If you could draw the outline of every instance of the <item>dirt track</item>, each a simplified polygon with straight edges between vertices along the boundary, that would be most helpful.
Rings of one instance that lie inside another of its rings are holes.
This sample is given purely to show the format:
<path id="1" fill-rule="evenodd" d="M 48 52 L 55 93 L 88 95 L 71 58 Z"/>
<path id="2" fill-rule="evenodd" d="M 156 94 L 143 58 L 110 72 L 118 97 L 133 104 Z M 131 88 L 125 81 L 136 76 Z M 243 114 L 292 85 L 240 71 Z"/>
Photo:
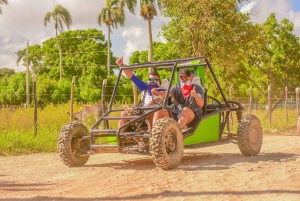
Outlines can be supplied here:
<path id="1" fill-rule="evenodd" d="M 66 167 L 60 160 L 58 154 L 37 154 L 13 157 L 0 157 L 0 200 L 76 200 L 80 201 L 101 200 L 185 200 L 239 200 L 286 200 L 293 201 L 300 200 L 300 136 L 291 136 L 267 135 L 264 140 L 261 152 L 257 157 L 245 157 L 240 154 L 238 146 L 232 143 L 224 143 L 213 146 L 193 149 L 185 149 L 183 161 L 177 169 L 165 171 L 156 168 L 149 156 L 139 155 L 130 155 L 115 153 L 92 155 L 85 166 L 76 168 Z"/>

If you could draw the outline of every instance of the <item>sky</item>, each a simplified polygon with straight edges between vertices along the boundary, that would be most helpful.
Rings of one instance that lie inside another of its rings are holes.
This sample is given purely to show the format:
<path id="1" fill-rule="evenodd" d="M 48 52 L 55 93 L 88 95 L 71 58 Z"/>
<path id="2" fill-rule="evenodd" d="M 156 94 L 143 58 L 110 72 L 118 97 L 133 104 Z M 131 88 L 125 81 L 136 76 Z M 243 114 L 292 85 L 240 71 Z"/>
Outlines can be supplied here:
<path id="1" fill-rule="evenodd" d="M 71 12 L 73 22 L 70 30 L 95 28 L 102 31 L 105 36 L 107 36 L 107 29 L 104 24 L 102 27 L 97 24 L 97 17 L 101 10 L 105 4 L 105 0 L 15 0 L 8 0 L 9 5 L 1 5 L 2 13 L 0 16 L 0 68 L 9 68 L 13 69 L 17 72 L 26 70 L 22 65 L 16 66 L 17 55 L 13 53 L 26 48 L 26 40 L 29 40 L 29 45 L 42 44 L 43 41 L 55 36 L 55 32 L 53 20 L 45 26 L 43 22 L 46 13 L 54 11 L 54 5 L 60 4 Z M 125 26 L 112 30 L 111 39 L 112 45 L 111 50 L 116 57 L 124 56 L 124 63 L 128 63 L 129 58 L 134 51 L 141 50 L 146 50 L 148 45 L 147 26 L 146 22 L 139 15 L 139 4 L 136 10 L 136 16 L 127 12 L 126 17 Z M 276 16 L 279 22 L 284 18 L 286 18 L 293 22 L 295 27 L 294 33 L 300 37 L 300 0 L 251 0 L 249 4 L 244 6 L 241 11 L 245 12 L 251 9 L 256 15 L 251 15 L 251 20 L 255 23 L 263 23 L 272 12 L 276 13 Z M 163 39 L 158 37 L 158 33 L 163 25 L 167 24 L 167 20 L 159 15 L 152 22 L 152 28 L 153 40 L 163 42 Z"/>

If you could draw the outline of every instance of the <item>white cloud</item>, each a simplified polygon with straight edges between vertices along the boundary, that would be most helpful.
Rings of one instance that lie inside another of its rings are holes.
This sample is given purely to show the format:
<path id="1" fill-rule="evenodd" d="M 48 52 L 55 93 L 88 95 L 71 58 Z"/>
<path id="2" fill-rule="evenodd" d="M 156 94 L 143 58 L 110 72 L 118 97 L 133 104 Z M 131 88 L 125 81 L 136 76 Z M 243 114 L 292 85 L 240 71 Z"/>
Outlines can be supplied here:
<path id="1" fill-rule="evenodd" d="M 8 5 L 1 5 L 3 13 L 0 17 L 0 68 L 5 67 L 13 68 L 18 71 L 24 68 L 15 66 L 17 58 L 13 52 L 26 48 L 26 40 L 29 39 L 29 45 L 41 44 L 45 40 L 55 35 L 54 25 L 52 20 L 45 28 L 43 20 L 47 12 L 51 12 L 54 8 L 53 0 L 10 0 Z M 111 38 L 112 44 L 112 51 L 116 57 L 124 55 L 125 62 L 128 62 L 131 53 L 138 50 L 146 50 L 148 45 L 148 38 L 147 23 L 139 15 L 139 4 L 136 9 L 136 16 L 126 11 L 126 17 L 125 26 L 112 30 Z M 60 4 L 69 10 L 73 19 L 73 24 L 70 30 L 94 28 L 102 30 L 104 35 L 107 36 L 107 29 L 105 25 L 100 27 L 97 23 L 97 17 L 105 3 L 105 0 L 89 0 L 85 1 L 79 0 L 55 0 L 55 4 Z M 271 12 L 275 12 L 278 20 L 280 21 L 284 18 L 290 19 L 295 25 L 295 33 L 300 36 L 300 12 L 291 11 L 293 5 L 285 0 L 253 0 L 252 3 L 242 9 L 246 11 L 252 9 L 260 12 L 255 16 L 251 16 L 253 22 L 263 23 Z M 165 41 L 157 37 L 160 28 L 168 21 L 159 16 L 152 21 L 152 33 L 153 41 Z"/>
<path id="2" fill-rule="evenodd" d="M 143 34 L 143 31 L 141 27 L 131 26 L 130 27 L 122 32 L 122 37 L 125 39 L 126 43 L 124 50 L 123 48 L 124 58 L 124 63 L 128 63 L 130 57 L 132 53 L 143 48 L 145 41 L 149 41 L 147 39 L 148 37 Z"/>
<path id="3" fill-rule="evenodd" d="M 280 23 L 284 18 L 288 19 L 292 22 L 294 23 L 294 34 L 298 35 L 299 37 L 300 33 L 300 11 L 295 12 L 292 10 L 293 6 L 291 2 L 289 2 L 286 0 L 253 0 L 253 1 L 246 5 L 242 7 L 241 12 L 247 12 L 251 11 L 252 15 L 250 15 L 251 17 L 251 21 L 255 23 L 264 23 L 271 13 L 275 13 L 276 15 L 277 21 Z"/>
<path id="4" fill-rule="evenodd" d="M 245 13 L 249 13 L 254 7 L 257 3 L 255 2 L 251 2 L 243 6 L 240 10 L 240 12 Z"/>

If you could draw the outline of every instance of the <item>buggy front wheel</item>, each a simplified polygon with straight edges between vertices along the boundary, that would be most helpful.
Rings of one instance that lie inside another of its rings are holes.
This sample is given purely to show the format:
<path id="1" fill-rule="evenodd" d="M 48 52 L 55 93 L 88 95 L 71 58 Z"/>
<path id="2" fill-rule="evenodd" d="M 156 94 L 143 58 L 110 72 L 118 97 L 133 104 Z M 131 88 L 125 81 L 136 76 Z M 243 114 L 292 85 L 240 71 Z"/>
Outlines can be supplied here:
<path id="1" fill-rule="evenodd" d="M 182 159 L 183 155 L 183 151 L 184 145 L 182 132 L 178 123 L 174 119 L 166 117 L 156 121 L 151 131 L 150 142 L 149 146 L 150 150 L 150 154 L 155 164 L 159 167 L 163 169 L 171 169 L 177 167 L 180 163 Z"/>
<path id="2" fill-rule="evenodd" d="M 58 139 L 57 147 L 60 157 L 64 164 L 70 167 L 82 166 L 83 165 L 88 161 L 89 157 L 87 154 L 88 145 L 89 145 L 88 141 L 82 139 L 82 136 L 84 136 L 88 135 L 88 129 L 82 124 L 78 122 L 70 122 L 65 125 L 61 130 Z"/>
<path id="3" fill-rule="evenodd" d="M 239 123 L 238 128 L 237 136 L 238 144 L 240 150 L 243 155 L 248 156 L 254 156 L 258 154 L 260 152 L 262 144 L 263 136 L 262 128 L 259 119 L 255 116 L 251 114 L 247 114 L 249 115 L 244 116 Z"/>

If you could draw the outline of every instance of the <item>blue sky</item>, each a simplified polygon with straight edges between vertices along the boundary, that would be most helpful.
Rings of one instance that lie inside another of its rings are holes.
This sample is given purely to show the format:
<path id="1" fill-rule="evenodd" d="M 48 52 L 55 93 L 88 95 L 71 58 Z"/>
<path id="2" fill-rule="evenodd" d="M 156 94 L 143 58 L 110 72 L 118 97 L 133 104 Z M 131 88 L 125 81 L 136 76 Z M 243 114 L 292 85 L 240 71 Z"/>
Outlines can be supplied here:
<path id="1" fill-rule="evenodd" d="M 300 0 L 289 0 L 287 1 L 292 3 L 292 9 L 294 12 L 299 11 L 300 11 Z"/>
<path id="2" fill-rule="evenodd" d="M 45 15 L 54 9 L 54 2 L 67 8 L 70 12 L 73 18 L 73 24 L 70 30 L 96 28 L 103 31 L 104 34 L 107 35 L 107 30 L 105 26 L 101 27 L 97 24 L 97 17 L 105 3 L 105 0 L 15 0 L 8 0 L 10 5 L 1 5 L 3 13 L 0 17 L 0 68 L 7 67 L 11 68 L 17 71 L 21 71 L 26 70 L 24 66 L 16 67 L 16 61 L 17 57 L 13 52 L 26 48 L 26 40 L 29 40 L 30 45 L 40 44 L 45 40 L 55 35 L 54 29 L 54 25 L 50 23 L 45 28 L 43 21 Z M 127 14 L 127 19 L 124 27 L 120 27 L 116 30 L 114 30 L 111 36 L 112 46 L 112 50 L 115 56 L 123 56 L 126 64 L 133 51 L 147 49 L 148 42 L 147 37 L 147 24 L 138 14 L 140 10 L 136 10 L 137 15 Z M 291 20 L 295 26 L 294 33 L 300 37 L 300 0 L 251 0 L 252 3 L 250 7 L 259 13 L 257 16 L 252 16 L 251 20 L 255 23 L 260 23 L 264 22 L 270 13 L 274 12 L 279 22 L 284 18 Z M 152 23 L 153 40 L 158 41 L 162 40 L 156 37 L 160 29 L 167 21 L 160 16 L 157 16 Z"/>

